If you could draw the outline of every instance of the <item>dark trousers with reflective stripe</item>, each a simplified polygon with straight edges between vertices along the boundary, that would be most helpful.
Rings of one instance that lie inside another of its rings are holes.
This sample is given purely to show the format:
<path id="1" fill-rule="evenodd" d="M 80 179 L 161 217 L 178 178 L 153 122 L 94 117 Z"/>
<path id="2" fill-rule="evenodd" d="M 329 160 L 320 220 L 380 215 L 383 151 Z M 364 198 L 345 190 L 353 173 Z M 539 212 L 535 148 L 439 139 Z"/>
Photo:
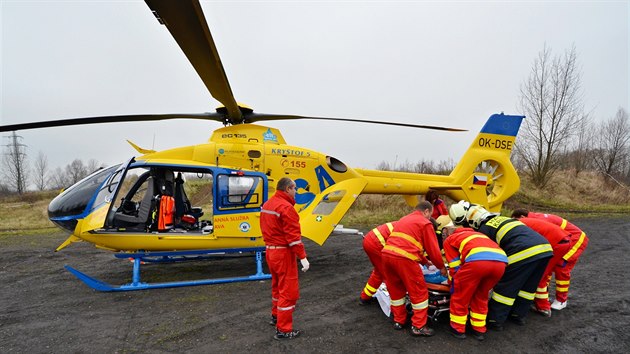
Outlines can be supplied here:
<path id="1" fill-rule="evenodd" d="M 497 301 L 492 297 L 489 302 L 488 322 L 504 323 L 508 316 L 517 316 L 521 318 L 525 318 L 533 301 L 533 297 L 536 291 L 537 286 L 540 281 L 548 263 L 551 258 L 551 256 L 528 262 L 518 262 L 507 266 L 504 275 L 494 288 L 493 292 L 504 298 L 515 299 L 512 306 Z M 531 294 L 532 299 L 526 299 L 518 294 L 522 291 Z"/>

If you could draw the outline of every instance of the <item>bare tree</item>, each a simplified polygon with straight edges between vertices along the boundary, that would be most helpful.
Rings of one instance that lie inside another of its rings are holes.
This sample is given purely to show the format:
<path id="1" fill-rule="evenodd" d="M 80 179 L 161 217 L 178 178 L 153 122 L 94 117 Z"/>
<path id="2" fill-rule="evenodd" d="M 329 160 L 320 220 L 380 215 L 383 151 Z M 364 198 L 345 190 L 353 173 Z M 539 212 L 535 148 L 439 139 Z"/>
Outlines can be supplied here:
<path id="1" fill-rule="evenodd" d="M 5 185 L 7 184 L 0 183 L 0 197 L 10 195 L 11 192 L 9 186 Z"/>
<path id="2" fill-rule="evenodd" d="M 49 183 L 50 187 L 54 189 L 60 189 L 65 188 L 71 185 L 71 183 L 64 169 L 60 168 L 61 167 L 56 167 L 54 171 L 50 174 Z"/>
<path id="3" fill-rule="evenodd" d="M 101 168 L 105 167 L 104 166 L 94 159 L 90 159 L 87 164 L 86 168 L 87 174 L 90 174 Z"/>
<path id="4" fill-rule="evenodd" d="M 392 170 L 392 167 L 389 162 L 385 161 L 381 161 L 376 167 L 376 171 L 377 170 L 389 171 Z"/>
<path id="5" fill-rule="evenodd" d="M 34 174 L 34 181 L 36 188 L 40 191 L 45 190 L 47 186 L 48 172 L 48 160 L 46 155 L 40 150 L 34 164 L 33 170 Z"/>
<path id="6" fill-rule="evenodd" d="M 588 116 L 585 116 L 581 121 L 575 138 L 569 166 L 573 168 L 576 177 L 581 172 L 592 168 L 592 159 L 593 149 L 592 149 L 595 132 L 594 124 Z"/>
<path id="7" fill-rule="evenodd" d="M 19 194 L 23 194 L 26 190 L 28 177 L 27 168 L 27 162 L 26 145 L 20 143 L 21 136 L 19 136 L 14 132 L 12 132 L 11 136 L 8 137 L 10 142 L 4 146 L 6 151 L 3 157 L 3 174 L 9 186 Z"/>
<path id="8" fill-rule="evenodd" d="M 82 179 L 89 174 L 88 173 L 87 169 L 82 160 L 76 159 L 69 164 L 65 167 L 66 175 L 69 180 L 70 184 L 74 184 Z"/>
<path id="9" fill-rule="evenodd" d="M 529 77 L 521 86 L 520 109 L 527 116 L 515 150 L 524 165 L 526 172 L 530 174 L 534 183 L 540 187 L 544 187 L 555 170 L 560 167 L 559 155 L 566 150 L 567 142 L 572 139 L 583 115 L 583 107 L 581 93 L 581 80 L 577 65 L 577 56 L 575 46 L 565 52 L 564 56 L 551 58 L 551 51 L 546 45 L 535 60 Z"/>
<path id="10" fill-rule="evenodd" d="M 599 126 L 596 143 L 596 150 L 594 156 L 594 160 L 597 170 L 609 177 L 620 177 L 625 178 L 626 170 L 626 163 L 628 156 L 628 151 L 630 148 L 630 121 L 627 113 L 623 108 L 619 108 L 615 116 L 604 122 Z"/>

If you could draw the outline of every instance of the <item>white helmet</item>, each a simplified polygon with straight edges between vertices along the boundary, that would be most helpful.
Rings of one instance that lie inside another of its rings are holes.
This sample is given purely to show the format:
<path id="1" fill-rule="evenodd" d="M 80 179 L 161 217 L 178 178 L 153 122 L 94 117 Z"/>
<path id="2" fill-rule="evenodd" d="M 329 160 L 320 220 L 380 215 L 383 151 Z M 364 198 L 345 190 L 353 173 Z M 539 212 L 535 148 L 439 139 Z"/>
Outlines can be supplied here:
<path id="1" fill-rule="evenodd" d="M 478 230 L 482 222 L 489 216 L 493 215 L 497 215 L 496 213 L 492 213 L 488 211 L 480 205 L 472 205 L 466 214 L 466 218 L 469 224 L 472 228 Z"/>
<path id="2" fill-rule="evenodd" d="M 449 216 L 452 221 L 455 225 L 462 225 L 466 219 L 467 210 L 465 208 L 462 204 L 458 203 L 457 204 L 453 204 L 449 209 Z"/>
<path id="3" fill-rule="evenodd" d="M 467 212 L 472 205 L 475 205 L 465 200 L 460 200 L 457 204 L 461 205 L 463 206 L 465 211 Z"/>

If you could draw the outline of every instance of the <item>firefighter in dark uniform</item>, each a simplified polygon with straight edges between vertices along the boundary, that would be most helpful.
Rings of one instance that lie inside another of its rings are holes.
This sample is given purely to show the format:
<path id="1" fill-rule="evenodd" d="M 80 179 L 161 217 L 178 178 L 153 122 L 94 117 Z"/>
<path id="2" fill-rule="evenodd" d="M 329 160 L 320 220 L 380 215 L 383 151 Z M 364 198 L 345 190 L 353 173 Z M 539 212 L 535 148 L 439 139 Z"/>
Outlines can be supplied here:
<path id="1" fill-rule="evenodd" d="M 499 331 L 503 330 L 503 324 L 508 318 L 519 325 L 525 325 L 524 320 L 533 302 L 538 284 L 553 253 L 551 246 L 545 238 L 518 220 L 492 213 L 477 205 L 471 205 L 465 215 L 465 219 L 472 228 L 486 235 L 498 244 L 505 252 L 508 258 L 508 263 L 503 276 L 494 288 L 489 303 L 487 322 L 488 328 Z M 461 208 L 453 208 L 451 219 L 456 220 L 461 220 Z"/>

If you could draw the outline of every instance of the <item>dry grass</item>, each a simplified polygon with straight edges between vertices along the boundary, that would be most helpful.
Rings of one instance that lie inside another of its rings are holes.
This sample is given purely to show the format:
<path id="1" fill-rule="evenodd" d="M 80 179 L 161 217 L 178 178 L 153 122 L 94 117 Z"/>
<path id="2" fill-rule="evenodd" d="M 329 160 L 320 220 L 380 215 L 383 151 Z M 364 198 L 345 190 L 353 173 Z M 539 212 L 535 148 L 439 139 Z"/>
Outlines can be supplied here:
<path id="1" fill-rule="evenodd" d="M 49 192 L 31 192 L 27 193 L 22 196 L 13 196 L 0 199 L 0 236 L 5 235 L 18 234 L 40 234 L 46 232 L 56 231 L 58 229 L 48 220 L 47 207 L 49 203 L 57 194 L 57 192 Z"/>
<path id="2" fill-rule="evenodd" d="M 533 210 L 554 211 L 564 214 L 630 214 L 630 190 L 628 186 L 620 185 L 594 172 L 581 172 L 576 175 L 574 171 L 562 171 L 555 174 L 546 188 L 542 189 L 535 187 L 526 176 L 521 176 L 522 182 L 520 190 L 504 204 L 504 209 L 511 210 L 518 207 L 525 207 Z"/>
<path id="3" fill-rule="evenodd" d="M 412 210 L 401 196 L 393 195 L 360 195 L 348 213 L 344 217 L 341 223 L 345 225 L 372 225 L 398 219 L 407 214 Z"/>
<path id="4" fill-rule="evenodd" d="M 521 176 L 522 182 L 520 191 L 504 204 L 503 214 L 510 214 L 513 209 L 523 207 L 533 210 L 557 212 L 562 215 L 578 214 L 630 214 L 630 189 L 626 186 L 621 186 L 593 172 L 582 172 L 576 176 L 574 172 L 562 172 L 555 175 L 546 189 L 535 188 L 525 176 Z M 58 231 L 47 218 L 47 205 L 57 194 L 56 190 L 47 192 L 31 192 L 24 195 L 0 198 L 0 236 L 12 234 L 38 234 Z M 340 223 L 347 225 L 374 225 L 401 218 L 412 210 L 401 196 L 389 195 L 361 195 Z M 207 198 L 209 183 L 196 186 L 187 191 L 190 199 L 194 200 Z"/>
<path id="5" fill-rule="evenodd" d="M 554 176 L 546 188 L 542 189 L 536 188 L 526 176 L 521 176 L 521 190 L 504 203 L 502 213 L 509 216 L 515 208 L 526 208 L 531 210 L 555 212 L 562 215 L 570 216 L 576 214 L 584 215 L 619 214 L 630 214 L 630 189 L 613 182 L 594 172 L 582 172 L 577 175 L 572 171 L 562 171 Z M 361 195 L 343 219 L 341 224 L 348 225 L 375 225 L 398 219 L 412 210 L 400 196 L 367 195 Z"/>

